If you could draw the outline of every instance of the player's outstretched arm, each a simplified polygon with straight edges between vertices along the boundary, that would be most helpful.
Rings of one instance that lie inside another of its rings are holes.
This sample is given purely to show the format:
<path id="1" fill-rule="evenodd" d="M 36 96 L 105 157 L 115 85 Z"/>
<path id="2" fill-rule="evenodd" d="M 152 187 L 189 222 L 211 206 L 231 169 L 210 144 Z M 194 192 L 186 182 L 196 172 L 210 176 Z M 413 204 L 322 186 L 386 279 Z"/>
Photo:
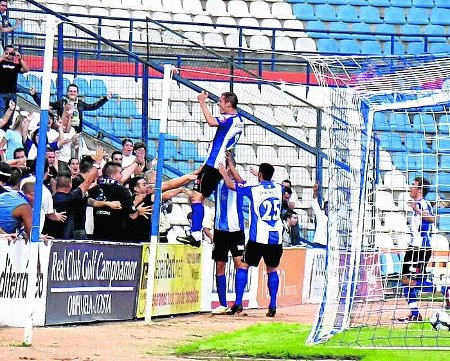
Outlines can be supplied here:
<path id="1" fill-rule="evenodd" d="M 219 163 L 218 168 L 219 171 L 222 176 L 226 186 L 228 188 L 232 190 L 236 190 L 236 185 L 234 181 L 228 176 L 228 173 L 226 168 L 223 163 Z"/>
<path id="2" fill-rule="evenodd" d="M 208 107 L 206 103 L 206 101 L 208 97 L 208 92 L 204 91 L 200 93 L 199 92 L 198 98 L 197 96 L 201 108 L 207 122 L 209 126 L 214 127 L 218 127 L 219 124 L 215 117 L 213 116 Z"/>

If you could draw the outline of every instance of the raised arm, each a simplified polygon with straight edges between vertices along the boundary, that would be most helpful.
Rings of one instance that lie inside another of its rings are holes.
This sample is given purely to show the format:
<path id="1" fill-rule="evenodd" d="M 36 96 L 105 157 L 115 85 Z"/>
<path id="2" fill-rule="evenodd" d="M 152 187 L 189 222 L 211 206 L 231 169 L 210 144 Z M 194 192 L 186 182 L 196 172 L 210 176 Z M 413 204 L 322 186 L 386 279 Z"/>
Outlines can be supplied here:
<path id="1" fill-rule="evenodd" d="M 0 120 L 0 128 L 3 128 L 9 121 L 9 120 L 13 114 L 15 109 L 15 105 L 14 101 L 10 100 L 9 103 L 8 107 L 6 111 Z"/>
<path id="2" fill-rule="evenodd" d="M 225 166 L 221 163 L 219 163 L 218 168 L 219 171 L 222 176 L 226 186 L 230 189 L 232 190 L 236 190 L 236 183 L 229 177 L 228 172 Z"/>
<path id="3" fill-rule="evenodd" d="M 201 108 L 207 122 L 211 127 L 218 127 L 219 124 L 215 117 L 213 116 L 208 107 L 206 103 L 206 99 L 208 98 L 208 92 L 204 91 L 199 94 L 197 98 L 198 98 L 199 104 Z"/>

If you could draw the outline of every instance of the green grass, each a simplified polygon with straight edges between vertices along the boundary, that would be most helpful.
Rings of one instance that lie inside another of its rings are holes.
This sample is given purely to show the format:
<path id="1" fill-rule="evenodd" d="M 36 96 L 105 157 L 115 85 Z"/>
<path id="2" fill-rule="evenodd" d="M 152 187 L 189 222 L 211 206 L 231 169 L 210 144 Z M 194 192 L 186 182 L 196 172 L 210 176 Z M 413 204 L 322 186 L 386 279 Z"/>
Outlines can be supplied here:
<path id="1" fill-rule="evenodd" d="M 438 341 L 438 345 L 442 347 L 450 347 L 450 332 L 439 334 L 426 324 L 420 325 L 409 325 L 408 329 L 368 328 L 353 329 L 337 335 L 324 344 L 309 346 L 305 345 L 305 341 L 311 329 L 311 325 L 306 325 L 287 323 L 273 323 L 269 324 L 260 324 L 244 329 L 229 333 L 221 333 L 209 338 L 178 347 L 176 351 L 178 355 L 212 355 L 234 357 L 243 357 L 307 359 L 351 359 L 369 361 L 412 361 L 416 360 L 437 361 L 449 359 L 449 351 L 429 350 L 410 350 L 364 349 L 363 346 L 374 347 L 372 339 L 375 335 L 379 339 L 378 346 L 404 347 L 405 345 L 412 346 L 436 346 Z M 356 345 L 350 340 L 362 340 Z"/>

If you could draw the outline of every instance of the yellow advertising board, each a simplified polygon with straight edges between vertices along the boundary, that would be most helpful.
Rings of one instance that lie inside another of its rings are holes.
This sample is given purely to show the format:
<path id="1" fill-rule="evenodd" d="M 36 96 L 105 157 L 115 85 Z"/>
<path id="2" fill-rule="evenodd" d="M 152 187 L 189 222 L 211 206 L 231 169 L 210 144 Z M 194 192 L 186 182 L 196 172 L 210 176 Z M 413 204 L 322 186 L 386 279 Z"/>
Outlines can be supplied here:
<path id="1" fill-rule="evenodd" d="M 201 248 L 195 248 L 190 246 L 173 244 L 158 244 L 156 258 L 152 316 L 156 316 L 185 313 L 200 311 L 201 291 Z M 140 318 L 145 317 L 146 295 L 147 278 L 149 263 L 149 244 L 143 244 L 142 251 L 142 263 L 140 283 L 136 313 L 136 317 Z"/>

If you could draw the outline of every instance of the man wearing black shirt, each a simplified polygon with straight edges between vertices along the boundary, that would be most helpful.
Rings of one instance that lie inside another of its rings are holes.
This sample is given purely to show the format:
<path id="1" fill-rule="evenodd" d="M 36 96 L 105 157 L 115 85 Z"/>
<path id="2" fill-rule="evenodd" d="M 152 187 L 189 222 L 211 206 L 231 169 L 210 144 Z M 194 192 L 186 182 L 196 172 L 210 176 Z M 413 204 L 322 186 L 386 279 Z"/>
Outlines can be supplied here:
<path id="1" fill-rule="evenodd" d="M 0 118 L 7 110 L 11 99 L 15 104 L 17 101 L 17 79 L 19 73 L 26 73 L 29 71 L 29 67 L 22 57 L 22 55 L 17 52 L 13 45 L 8 45 L 4 47 L 4 52 L 0 61 Z M 11 124 L 11 118 L 2 128 L 5 132 Z"/>
<path id="2" fill-rule="evenodd" d="M 150 207 L 140 206 L 136 208 L 133 203 L 130 191 L 120 184 L 122 168 L 119 164 L 111 162 L 107 162 L 102 169 L 102 173 L 103 177 L 99 180 L 98 185 L 89 191 L 89 196 L 99 201 L 119 201 L 121 205 L 121 209 L 117 210 L 106 207 L 95 208 L 94 213 L 94 239 L 118 241 L 124 241 L 129 239 L 127 225 L 128 218 L 135 219 L 142 214 L 148 215 L 150 212 Z"/>

